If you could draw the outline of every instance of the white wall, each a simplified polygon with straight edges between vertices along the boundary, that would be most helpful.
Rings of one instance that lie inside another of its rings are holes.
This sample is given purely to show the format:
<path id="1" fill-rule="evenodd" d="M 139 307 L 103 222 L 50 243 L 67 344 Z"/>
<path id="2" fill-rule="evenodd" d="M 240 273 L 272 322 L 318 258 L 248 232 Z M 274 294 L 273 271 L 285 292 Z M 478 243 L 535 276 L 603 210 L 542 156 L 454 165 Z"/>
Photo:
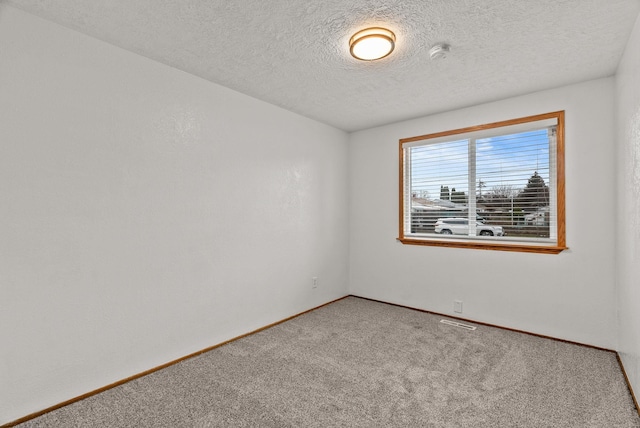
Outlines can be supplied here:
<path id="1" fill-rule="evenodd" d="M 98 41 L 0 4 L 0 381 L 0 420 L 1 424 L 345 295 L 348 281 L 347 134 Z M 319 288 L 311 290 L 311 276 L 319 276 Z"/>
<path id="2" fill-rule="evenodd" d="M 614 261 L 615 218 L 614 92 L 614 78 L 607 78 L 354 133 L 350 140 L 350 293 L 362 296 L 452 315 L 454 298 L 464 301 L 462 317 L 612 349 L 616 348 Z M 568 251 L 553 255 L 404 245 L 396 241 L 398 234 L 398 139 L 509 119 L 566 109 L 566 218 Z"/>
<path id="3" fill-rule="evenodd" d="M 639 17 L 628 43 L 616 77 L 616 111 L 618 135 L 618 166 L 617 171 L 618 187 L 617 234 L 617 270 L 619 318 L 619 348 L 622 360 L 636 396 L 640 399 L 640 76 L 640 17 Z"/>

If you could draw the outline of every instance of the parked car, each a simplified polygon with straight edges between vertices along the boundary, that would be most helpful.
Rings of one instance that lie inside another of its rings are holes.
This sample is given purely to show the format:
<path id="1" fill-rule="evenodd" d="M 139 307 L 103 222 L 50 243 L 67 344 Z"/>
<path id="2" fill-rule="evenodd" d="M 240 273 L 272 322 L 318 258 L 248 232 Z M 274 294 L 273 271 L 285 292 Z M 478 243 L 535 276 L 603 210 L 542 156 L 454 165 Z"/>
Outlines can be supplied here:
<path id="1" fill-rule="evenodd" d="M 438 219 L 455 218 L 466 215 L 466 213 L 459 210 L 454 211 L 446 210 L 420 210 L 412 209 L 411 216 L 411 222 L 412 232 L 425 232 L 432 233 L 434 230 L 435 224 Z M 476 220 L 482 223 L 486 223 L 486 219 L 479 215 L 476 215 Z"/>
<path id="2" fill-rule="evenodd" d="M 469 220 L 465 218 L 439 218 L 435 225 L 435 232 L 440 234 L 467 235 L 469 234 Z M 502 226 L 494 226 L 485 224 L 479 221 L 476 221 L 476 234 L 480 236 L 505 236 Z"/>

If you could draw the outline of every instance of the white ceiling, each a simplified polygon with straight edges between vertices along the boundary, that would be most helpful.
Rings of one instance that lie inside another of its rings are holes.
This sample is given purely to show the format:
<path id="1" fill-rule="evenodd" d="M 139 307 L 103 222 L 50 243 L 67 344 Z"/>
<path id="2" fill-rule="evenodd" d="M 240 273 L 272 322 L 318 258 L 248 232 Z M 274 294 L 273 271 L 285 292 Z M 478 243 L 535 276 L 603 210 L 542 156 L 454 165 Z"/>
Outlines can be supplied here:
<path id="1" fill-rule="evenodd" d="M 342 129 L 352 131 L 614 74 L 629 35 L 640 10 L 640 0 L 245 0 L 0 0 L 33 14 L 235 90 Z M 397 35 L 397 48 L 391 56 L 376 62 L 361 62 L 349 57 L 348 40 L 355 31 L 373 25 L 389 27 Z M 445 60 L 430 61 L 428 49 L 438 41 L 451 44 L 451 51 Z"/>

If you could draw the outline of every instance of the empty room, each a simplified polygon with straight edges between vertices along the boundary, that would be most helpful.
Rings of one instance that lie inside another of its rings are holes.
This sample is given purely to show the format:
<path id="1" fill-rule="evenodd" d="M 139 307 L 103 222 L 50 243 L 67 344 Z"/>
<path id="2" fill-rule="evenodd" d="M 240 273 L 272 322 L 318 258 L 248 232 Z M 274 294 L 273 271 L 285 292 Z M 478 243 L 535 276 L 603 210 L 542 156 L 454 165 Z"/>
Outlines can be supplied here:
<path id="1" fill-rule="evenodd" d="M 640 138 L 640 1 L 636 0 L 404 0 L 222 2 L 217 0 L 0 0 L 0 427 L 134 426 L 557 427 L 640 427 Z"/>

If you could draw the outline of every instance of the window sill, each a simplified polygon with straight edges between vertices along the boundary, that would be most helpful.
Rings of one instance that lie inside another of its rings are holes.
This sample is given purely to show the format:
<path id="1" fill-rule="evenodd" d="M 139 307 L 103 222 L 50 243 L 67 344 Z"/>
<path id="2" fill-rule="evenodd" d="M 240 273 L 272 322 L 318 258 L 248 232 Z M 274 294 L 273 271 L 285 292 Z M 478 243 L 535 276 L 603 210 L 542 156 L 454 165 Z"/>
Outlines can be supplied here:
<path id="1" fill-rule="evenodd" d="M 487 250 L 507 251 L 514 252 L 522 252 L 548 254 L 557 254 L 569 248 L 565 246 L 531 245 L 512 243 L 507 243 L 503 244 L 491 242 L 491 243 L 451 241 L 425 239 L 405 238 L 397 238 L 402 244 L 409 245 L 431 246 L 442 247 L 461 248 Z"/>

